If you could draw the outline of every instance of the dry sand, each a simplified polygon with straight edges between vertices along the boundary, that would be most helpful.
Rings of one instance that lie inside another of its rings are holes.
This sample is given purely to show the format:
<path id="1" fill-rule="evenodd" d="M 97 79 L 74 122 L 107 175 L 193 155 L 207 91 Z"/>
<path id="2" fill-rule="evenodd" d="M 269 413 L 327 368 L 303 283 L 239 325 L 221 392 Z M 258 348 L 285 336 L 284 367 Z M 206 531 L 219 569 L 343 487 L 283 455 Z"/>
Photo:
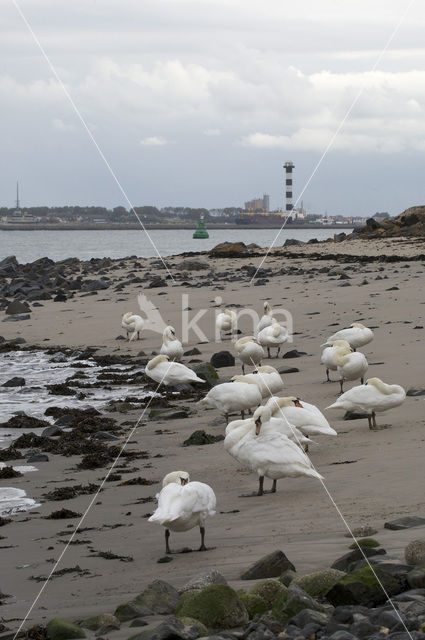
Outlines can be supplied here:
<path id="1" fill-rule="evenodd" d="M 207 521 L 207 552 L 174 555 L 171 564 L 156 563 L 164 553 L 163 528 L 149 523 L 145 515 L 154 510 L 154 503 L 138 504 L 137 499 L 154 495 L 161 485 L 122 487 L 108 482 L 82 526 L 95 528 L 76 535 L 81 544 L 69 546 L 58 569 L 77 565 L 90 572 L 86 575 L 69 574 L 51 580 L 28 618 L 31 623 L 46 621 L 57 615 L 76 620 L 100 612 L 113 612 L 116 606 L 140 593 L 154 578 L 163 578 L 178 587 L 203 569 L 216 568 L 234 585 L 240 585 L 240 571 L 271 550 L 282 549 L 302 574 L 327 567 L 348 549 L 347 528 L 320 482 L 301 478 L 278 481 L 278 493 L 250 499 L 239 497 L 257 487 L 257 476 L 243 469 L 224 451 L 222 443 L 200 447 L 181 448 L 181 444 L 196 428 L 220 435 L 226 425 L 210 426 L 219 413 L 197 409 L 186 400 L 178 403 L 190 409 L 190 418 L 163 422 L 142 420 L 129 447 L 150 451 L 150 460 L 135 461 L 138 471 L 122 479 L 139 475 L 159 481 L 170 470 L 187 469 L 192 479 L 207 482 L 214 488 L 218 502 L 217 515 Z M 255 308 L 260 314 L 264 299 L 289 310 L 294 317 L 294 342 L 282 351 L 295 348 L 307 354 L 294 360 L 271 360 L 272 365 L 298 366 L 300 372 L 284 375 L 285 395 L 296 395 L 324 409 L 336 399 L 339 384 L 324 384 L 325 374 L 320 364 L 320 343 L 338 328 L 358 320 L 375 329 L 375 340 L 363 349 L 369 361 L 369 375 L 406 387 L 424 388 L 424 266 L 421 261 L 359 264 L 354 257 L 348 272 L 351 286 L 339 287 L 340 280 L 325 273 L 276 275 L 264 286 L 251 286 L 245 274 L 242 281 L 226 282 L 218 277 L 210 286 L 195 288 L 169 282 L 166 288 L 143 290 L 140 285 L 129 285 L 124 292 L 102 291 L 96 296 L 79 297 L 65 303 L 45 302 L 43 307 L 34 308 L 30 320 L 0 325 L 6 339 L 23 336 L 30 345 L 99 346 L 101 353 L 149 353 L 160 348 L 160 335 L 145 331 L 142 340 L 129 343 L 115 339 L 120 333 L 120 316 L 127 310 L 137 311 L 136 295 L 142 291 L 156 304 L 163 317 L 181 333 L 181 294 L 188 294 L 191 318 L 201 309 L 209 310 L 199 324 L 211 341 L 214 334 L 215 296 L 220 295 L 226 303 Z M 316 437 L 317 444 L 310 446 L 311 461 L 325 478 L 326 486 L 349 526 L 371 525 L 379 531 L 376 536 L 391 557 L 402 561 L 404 546 L 411 540 L 425 535 L 425 526 L 398 532 L 384 529 L 384 522 L 403 515 L 425 515 L 423 488 L 425 484 L 424 397 L 409 397 L 403 405 L 377 420 L 389 428 L 371 433 L 366 420 L 343 421 L 341 411 L 325 412 L 338 433 L 338 437 Z M 32 581 L 31 576 L 48 575 L 76 521 L 49 521 L 41 517 L 61 507 L 83 512 L 92 496 L 84 496 L 64 502 L 44 502 L 39 509 L 14 517 L 14 522 L 0 529 L 1 574 L 0 591 L 12 595 L 0 609 L 1 617 L 7 621 L 23 618 L 43 583 Z M 39 471 L 11 481 L 2 480 L 0 485 L 21 487 L 35 500 L 56 486 L 100 481 L 107 470 L 79 471 L 74 468 L 79 459 L 50 455 L 50 462 L 37 464 Z M 263 266 L 275 270 L 290 266 L 304 268 L 334 266 L 332 259 L 318 261 L 290 256 L 301 248 L 293 247 L 286 257 L 272 255 Z M 385 248 L 363 241 L 357 253 L 379 255 L 402 251 L 422 253 L 424 246 L 396 241 Z M 259 265 L 258 258 L 209 260 L 214 273 L 230 270 L 240 276 L 243 264 Z M 201 344 L 192 332 L 187 348 L 198 346 L 203 361 L 222 348 L 233 351 L 231 342 Z M 198 530 L 171 536 L 171 548 L 200 545 Z M 306 253 L 323 251 L 352 253 L 353 243 L 313 245 L 302 249 Z M 134 556 L 130 563 L 93 557 L 88 548 Z M 238 365 L 218 371 L 222 382 L 241 370 Z M 115 278 L 132 269 L 131 259 L 121 269 L 108 273 Z M 138 411 L 115 417 L 135 423 Z M 239 326 L 244 334 L 252 331 L 247 318 Z M 168 261 L 174 274 L 181 259 L 177 257 Z M 203 271 L 190 273 L 191 282 L 204 275 Z M 124 524 L 112 530 L 105 525 Z M 161 268 L 149 267 L 152 273 Z"/>

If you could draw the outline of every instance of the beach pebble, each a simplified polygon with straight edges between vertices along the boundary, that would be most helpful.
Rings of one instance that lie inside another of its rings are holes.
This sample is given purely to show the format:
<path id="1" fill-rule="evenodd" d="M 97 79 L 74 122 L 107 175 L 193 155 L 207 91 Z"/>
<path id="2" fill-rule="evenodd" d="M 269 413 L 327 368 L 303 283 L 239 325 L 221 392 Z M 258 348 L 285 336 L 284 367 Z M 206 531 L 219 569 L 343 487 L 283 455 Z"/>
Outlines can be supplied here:
<path id="1" fill-rule="evenodd" d="M 27 458 L 27 463 L 47 462 L 49 461 L 49 459 L 48 455 L 40 453 L 37 453 L 32 455 Z"/>

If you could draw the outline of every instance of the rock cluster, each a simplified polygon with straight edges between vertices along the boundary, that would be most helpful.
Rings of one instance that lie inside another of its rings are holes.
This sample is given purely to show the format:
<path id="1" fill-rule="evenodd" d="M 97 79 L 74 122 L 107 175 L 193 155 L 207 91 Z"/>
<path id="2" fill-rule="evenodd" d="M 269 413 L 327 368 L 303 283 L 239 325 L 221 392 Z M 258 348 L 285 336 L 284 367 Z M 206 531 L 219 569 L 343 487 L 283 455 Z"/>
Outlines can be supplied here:
<path id="1" fill-rule="evenodd" d="M 377 222 L 373 217 L 366 221 L 366 226 L 354 232 L 347 237 L 352 239 L 363 238 L 379 238 L 404 237 L 425 237 L 425 206 L 415 206 L 407 209 L 395 218 L 391 218 L 386 219 L 381 222 Z"/>

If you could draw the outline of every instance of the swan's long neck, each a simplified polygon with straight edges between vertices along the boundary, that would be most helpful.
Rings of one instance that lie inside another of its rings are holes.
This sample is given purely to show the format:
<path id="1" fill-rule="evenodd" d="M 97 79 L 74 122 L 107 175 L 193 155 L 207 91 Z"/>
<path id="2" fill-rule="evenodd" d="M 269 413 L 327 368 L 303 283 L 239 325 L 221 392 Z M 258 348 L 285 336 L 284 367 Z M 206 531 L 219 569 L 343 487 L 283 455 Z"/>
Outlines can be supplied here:
<path id="1" fill-rule="evenodd" d="M 386 383 L 385 383 L 379 379 L 374 379 L 376 380 L 369 380 L 368 383 L 369 385 L 374 386 L 383 394 L 386 395 L 391 395 L 395 393 L 399 393 L 401 388 L 397 385 L 390 385 Z"/>

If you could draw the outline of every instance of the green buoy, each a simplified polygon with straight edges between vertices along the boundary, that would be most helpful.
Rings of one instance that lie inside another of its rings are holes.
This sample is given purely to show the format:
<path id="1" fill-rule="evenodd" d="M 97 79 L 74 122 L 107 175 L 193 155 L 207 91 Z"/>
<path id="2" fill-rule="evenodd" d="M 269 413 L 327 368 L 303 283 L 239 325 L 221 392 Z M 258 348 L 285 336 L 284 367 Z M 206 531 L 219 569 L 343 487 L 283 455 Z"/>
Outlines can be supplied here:
<path id="1" fill-rule="evenodd" d="M 202 214 L 198 223 L 197 228 L 193 234 L 193 238 L 196 239 L 205 239 L 209 238 L 209 235 L 207 229 L 206 230 L 204 219 Z"/>

